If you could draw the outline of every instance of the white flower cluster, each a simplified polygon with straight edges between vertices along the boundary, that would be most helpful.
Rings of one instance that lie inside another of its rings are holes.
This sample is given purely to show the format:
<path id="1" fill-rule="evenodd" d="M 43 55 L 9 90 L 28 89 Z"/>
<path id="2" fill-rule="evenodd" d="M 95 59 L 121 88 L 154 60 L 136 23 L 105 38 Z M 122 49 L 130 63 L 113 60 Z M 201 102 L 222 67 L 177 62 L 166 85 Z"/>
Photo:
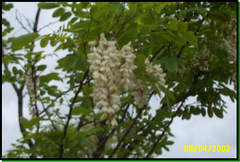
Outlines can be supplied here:
<path id="1" fill-rule="evenodd" d="M 206 71 L 208 66 L 209 66 L 208 61 L 208 59 L 207 61 L 210 52 L 208 48 L 205 46 L 205 48 L 203 52 L 196 52 L 193 57 L 192 59 L 192 63 L 193 67 L 196 66 L 198 66 L 201 72 L 202 71 Z"/>
<path id="2" fill-rule="evenodd" d="M 149 61 L 149 60 L 146 59 L 145 61 L 146 71 L 148 74 L 151 73 L 157 78 L 158 82 L 158 84 L 156 82 L 156 87 L 160 90 L 159 86 L 158 85 L 159 84 L 163 86 L 164 86 L 165 82 L 164 76 L 165 78 L 166 74 L 165 72 L 164 74 L 160 64 L 156 65 L 153 66 Z"/>
<path id="3" fill-rule="evenodd" d="M 34 88 L 34 84 L 32 76 L 32 70 L 33 69 L 29 68 L 28 67 L 27 72 L 25 76 L 25 80 L 27 88 L 30 98 L 30 108 L 29 106 L 30 115 L 32 115 L 32 118 L 35 117 L 34 109 L 33 109 L 31 105 L 33 99 L 34 100 L 36 99 L 36 95 L 35 88 L 37 92 L 37 84 L 39 84 L 40 80 L 39 82 L 39 77 L 36 78 L 36 85 L 35 85 L 36 87 Z"/>
<path id="4" fill-rule="evenodd" d="M 104 34 L 103 32 L 100 36 L 99 44 L 97 48 L 95 48 L 96 42 L 97 44 L 97 39 L 89 42 L 88 45 L 91 47 L 88 55 L 88 59 L 87 61 L 91 64 L 89 69 L 93 74 L 94 82 L 93 89 L 93 93 L 90 95 L 93 99 L 94 104 L 96 104 L 96 107 L 101 109 L 102 114 L 101 120 L 104 120 L 109 114 L 110 118 L 107 122 L 112 124 L 110 125 L 116 126 L 117 122 L 115 118 L 115 112 L 119 111 L 120 97 L 120 87 L 122 86 L 125 91 L 132 89 L 135 90 L 131 93 L 135 98 L 136 103 L 139 107 L 143 107 L 147 103 L 146 98 L 147 100 L 148 92 L 147 87 L 145 87 L 141 80 L 137 79 L 137 78 L 132 71 L 138 67 L 133 63 L 134 58 L 136 57 L 133 53 L 134 50 L 129 46 L 131 46 L 131 42 L 124 46 L 122 48 L 120 51 L 117 50 L 116 45 L 117 41 L 107 41 Z M 164 85 L 165 81 L 163 78 L 166 74 L 161 74 L 162 70 L 158 64 L 153 67 L 149 67 L 154 74 L 159 80 L 160 84 Z"/>
<path id="5" fill-rule="evenodd" d="M 230 61 L 236 62 L 236 58 L 237 50 L 236 52 L 237 46 L 237 37 L 236 26 L 235 29 L 232 25 L 233 21 L 234 21 L 236 20 L 232 20 L 228 25 L 227 28 L 227 32 L 226 30 L 227 35 L 226 39 L 223 39 L 223 43 L 220 47 L 225 50 L 227 51 L 228 55 L 229 55 Z"/>
<path id="6" fill-rule="evenodd" d="M 33 100 L 36 99 L 36 95 L 35 91 L 34 84 L 32 77 L 32 69 L 30 68 L 29 67 L 25 76 L 25 80 L 27 87 L 27 89 L 31 99 Z M 39 78 L 36 78 L 36 84 L 39 83 Z M 36 89 L 37 91 L 37 87 L 36 85 Z"/>
<path id="7" fill-rule="evenodd" d="M 79 44 L 80 43 L 74 43 L 74 47 L 73 50 L 77 53 L 78 52 Z M 75 33 L 74 36 L 74 41 L 78 40 L 78 33 Z"/>

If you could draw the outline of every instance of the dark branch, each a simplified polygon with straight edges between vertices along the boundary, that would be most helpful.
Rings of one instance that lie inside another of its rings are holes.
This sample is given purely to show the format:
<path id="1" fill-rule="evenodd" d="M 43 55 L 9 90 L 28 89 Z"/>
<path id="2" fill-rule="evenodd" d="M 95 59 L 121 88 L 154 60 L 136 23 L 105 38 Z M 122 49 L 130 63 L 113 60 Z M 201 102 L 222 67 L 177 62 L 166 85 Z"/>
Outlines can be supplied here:
<path id="1" fill-rule="evenodd" d="M 181 54 L 184 49 L 188 44 L 190 42 L 187 42 L 186 45 L 182 46 L 182 47 L 178 53 L 177 56 L 179 58 Z M 194 33 L 195 36 L 197 33 L 200 29 L 204 20 L 204 17 L 201 21 L 201 23 L 198 27 L 197 29 Z"/>
<path id="2" fill-rule="evenodd" d="M 86 77 L 88 73 L 89 69 L 90 68 L 88 68 L 85 73 L 83 78 L 79 86 L 78 90 L 75 95 L 73 100 L 70 106 L 70 108 L 67 122 L 64 128 L 64 131 L 62 140 L 64 140 L 66 136 L 67 130 L 71 117 L 73 107 L 76 100 L 82 88 L 82 84 Z M 62 143 L 60 146 L 60 158 L 61 158 L 63 157 L 64 147 Z"/>
<path id="3" fill-rule="evenodd" d="M 123 136 L 120 140 L 115 148 L 110 155 L 109 158 L 111 158 L 117 150 L 118 148 L 125 138 L 129 133 L 132 128 L 136 122 L 137 120 L 140 116 L 142 112 L 147 106 L 148 105 L 146 105 L 142 107 L 139 111 L 133 122 L 129 128 L 128 128 Z M 156 91 L 154 91 L 150 94 L 149 99 L 150 99 L 154 93 Z"/>
<path id="4" fill-rule="evenodd" d="M 123 6 L 123 8 L 117 20 L 108 32 L 105 36 L 107 36 L 117 23 L 119 22 L 120 18 L 122 15 L 125 8 Z"/>
<path id="5" fill-rule="evenodd" d="M 151 63 L 153 60 L 156 56 L 164 47 L 163 45 L 162 47 L 161 47 L 155 52 L 153 56 L 150 60 Z"/>
<path id="6" fill-rule="evenodd" d="M 47 27 L 60 21 L 58 21 L 58 20 L 54 22 L 52 22 L 42 27 L 38 30 L 38 32 Z"/>

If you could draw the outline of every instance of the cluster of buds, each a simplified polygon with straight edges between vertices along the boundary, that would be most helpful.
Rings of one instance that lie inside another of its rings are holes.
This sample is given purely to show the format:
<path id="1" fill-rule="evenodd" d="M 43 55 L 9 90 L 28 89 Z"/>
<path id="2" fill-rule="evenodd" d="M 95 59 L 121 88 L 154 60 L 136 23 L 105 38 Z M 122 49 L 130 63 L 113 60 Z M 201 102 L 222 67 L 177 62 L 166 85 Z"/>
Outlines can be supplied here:
<path id="1" fill-rule="evenodd" d="M 32 76 L 32 69 L 30 68 L 29 67 L 25 76 L 25 80 L 27 87 L 28 92 L 30 96 L 30 99 L 35 100 L 33 99 L 37 99 L 36 98 L 35 88 L 37 91 L 37 87 L 38 86 L 34 87 L 34 82 Z M 36 84 L 40 83 L 39 82 L 39 78 L 37 76 L 36 80 Z"/>
<path id="2" fill-rule="evenodd" d="M 132 93 L 133 97 L 134 95 L 134 99 L 139 108 L 141 108 L 145 105 L 148 104 L 148 100 L 146 99 L 148 99 L 149 91 L 147 87 L 143 84 L 142 80 L 141 80 L 136 77 L 135 78 L 135 88 L 133 92 Z"/>
<path id="3" fill-rule="evenodd" d="M 226 39 L 223 39 L 223 44 L 220 45 L 220 47 L 226 51 L 227 51 L 227 52 L 229 56 L 230 61 L 236 62 L 236 57 L 237 51 L 236 53 L 237 45 L 236 47 L 237 43 L 237 36 L 236 27 L 233 27 L 232 23 L 236 20 L 233 20 L 228 24 L 227 29 L 226 31 L 227 35 Z"/>
<path id="4" fill-rule="evenodd" d="M 158 84 L 156 82 L 156 86 L 160 92 L 160 89 L 158 85 L 159 84 L 163 86 L 164 86 L 165 82 L 164 76 L 165 78 L 166 74 L 167 73 L 163 73 L 163 69 L 162 69 L 160 64 L 156 65 L 153 66 L 149 61 L 149 60 L 146 59 L 145 62 L 146 70 L 147 74 L 150 74 L 151 73 L 157 78 Z"/>
<path id="5" fill-rule="evenodd" d="M 134 75 L 133 81 L 135 85 L 132 94 L 134 97 L 134 99 L 139 108 L 142 108 L 143 106 L 148 104 L 148 98 L 149 92 L 148 88 L 144 85 L 143 81 L 139 79 L 135 76 Z M 144 62 L 145 64 L 147 74 L 153 74 L 156 78 L 158 83 L 155 84 L 156 88 L 157 86 L 158 91 L 162 90 L 160 89 L 158 84 L 164 86 L 165 82 L 164 76 L 165 78 L 166 74 L 167 73 L 163 73 L 163 69 L 162 69 L 160 64 L 156 65 L 153 66 L 147 58 Z M 151 83 L 147 82 L 147 86 L 151 85 L 149 84 Z"/>
<path id="6" fill-rule="evenodd" d="M 198 66 L 201 72 L 202 71 L 206 71 L 208 66 L 209 66 L 208 61 L 209 54 L 210 52 L 206 46 L 205 47 L 205 48 L 203 52 L 196 52 L 193 57 L 192 59 L 192 63 L 193 67 L 196 66 Z"/>
<path id="7" fill-rule="evenodd" d="M 28 67 L 27 72 L 25 76 L 25 80 L 27 88 L 30 98 L 30 102 L 31 104 L 31 100 L 35 100 L 36 98 L 36 91 L 34 90 L 37 90 L 37 84 L 39 83 L 39 79 L 37 76 L 37 79 L 33 73 L 32 75 L 32 70 L 33 69 L 29 68 Z M 30 113 L 32 116 L 33 118 L 34 116 L 34 114 L 33 109 L 30 108 Z M 34 82 L 33 77 L 36 78 L 35 87 L 34 86 Z"/>
<path id="8" fill-rule="evenodd" d="M 78 52 L 79 44 L 80 43 L 74 43 L 74 47 L 73 50 L 77 53 Z M 75 33 L 74 36 L 74 41 L 77 41 L 78 39 L 78 33 Z"/>
<path id="9" fill-rule="evenodd" d="M 140 80 L 134 75 L 133 70 L 138 67 L 133 63 L 136 56 L 133 53 L 134 50 L 131 47 L 131 42 L 122 47 L 120 51 L 116 49 L 117 40 L 107 41 L 103 32 L 100 36 L 99 45 L 95 47 L 97 43 L 97 39 L 89 42 L 90 50 L 87 61 L 91 64 L 89 70 L 92 72 L 94 80 L 93 87 L 93 93 L 90 95 L 93 99 L 93 101 L 97 108 L 101 109 L 102 115 L 100 120 L 103 120 L 110 116 L 110 120 L 107 120 L 106 124 L 111 123 L 112 127 L 118 125 L 115 116 L 115 112 L 119 111 L 120 97 L 121 92 L 120 89 L 121 85 L 125 92 L 126 91 L 133 89 L 132 95 L 135 97 L 136 104 L 140 107 L 142 107 L 147 104 L 146 99 L 148 95 L 148 90 Z M 162 70 L 159 65 L 155 65 L 157 66 L 151 67 L 152 71 L 162 84 L 166 82 L 163 78 L 165 75 L 157 73 L 162 73 Z"/>

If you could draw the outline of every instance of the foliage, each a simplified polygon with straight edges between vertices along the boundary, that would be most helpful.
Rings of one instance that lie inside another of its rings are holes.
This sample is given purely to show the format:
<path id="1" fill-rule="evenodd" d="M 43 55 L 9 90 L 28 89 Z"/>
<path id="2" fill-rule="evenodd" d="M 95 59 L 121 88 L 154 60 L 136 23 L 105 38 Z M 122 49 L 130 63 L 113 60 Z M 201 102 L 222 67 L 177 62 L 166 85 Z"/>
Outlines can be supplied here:
<path id="1" fill-rule="evenodd" d="M 30 97 L 29 105 L 32 119 L 25 119 L 22 114 L 22 103 L 18 102 L 19 120 L 23 136 L 4 157 L 9 158 L 35 157 L 46 158 L 108 158 L 115 157 L 119 158 L 130 157 L 138 158 L 143 157 L 155 157 L 162 154 L 163 149 L 169 151 L 168 146 L 174 143 L 167 138 L 173 135 L 170 130 L 170 125 L 176 116 L 189 120 L 192 115 L 212 116 L 214 115 L 223 119 L 226 106 L 221 96 L 229 96 L 233 102 L 236 98 L 236 90 L 230 89 L 226 86 L 232 82 L 236 85 L 236 57 L 236 53 L 223 49 L 224 41 L 234 41 L 234 37 L 229 37 L 230 33 L 236 32 L 236 2 L 228 2 L 133 2 L 129 3 L 121 2 L 98 2 L 94 3 L 86 2 L 42 2 L 38 4 L 38 11 L 47 9 L 53 12 L 52 17 L 58 18 L 64 25 L 60 27 L 59 31 L 45 35 L 40 35 L 36 27 L 32 32 L 16 37 L 5 38 L 14 29 L 3 15 L 14 6 L 10 3 L 2 2 L 3 17 L 2 44 L 3 49 L 2 62 L 5 68 L 2 75 L 2 84 L 7 82 L 12 84 L 21 102 L 23 98 L 23 91 L 26 84 L 25 79 L 27 75 L 31 76 L 32 87 L 28 89 Z M 86 59 L 90 49 L 88 42 L 98 38 L 103 32 L 108 40 L 114 38 L 121 49 L 129 40 L 136 56 L 134 62 L 139 68 L 133 73 L 144 82 L 150 82 L 153 86 L 156 80 L 147 74 L 143 64 L 146 58 L 154 65 L 160 64 L 166 74 L 164 86 L 159 85 L 162 91 L 157 93 L 154 89 L 150 89 L 149 101 L 154 94 L 160 96 L 159 107 L 153 116 L 151 106 L 146 105 L 142 108 L 138 108 L 131 95 L 131 90 L 121 94 L 121 100 L 120 109 L 116 114 L 118 126 L 113 127 L 100 120 L 102 113 L 96 108 L 90 95 L 93 87 L 92 75 L 89 71 L 89 64 Z M 61 50 L 65 50 L 69 54 L 57 60 L 58 65 L 55 69 L 62 70 L 63 77 L 57 72 L 52 72 L 45 75 L 41 74 L 48 65 L 38 63 L 48 57 L 43 51 L 33 52 L 34 47 L 39 44 L 43 49 L 49 44 L 55 48 L 54 54 Z M 57 86 L 49 86 L 50 81 L 60 82 L 66 81 L 67 91 Z M 196 97 L 196 103 L 187 105 L 186 100 L 192 96 Z M 62 114 L 59 107 L 64 107 L 70 111 L 66 114 Z M 25 63 L 21 66 L 14 66 L 10 70 L 9 65 L 20 65 L 20 61 Z M 67 100 L 67 95 L 72 95 L 71 99 Z M 22 48 L 26 52 L 19 52 Z M 41 123 L 48 122 L 47 126 Z"/>

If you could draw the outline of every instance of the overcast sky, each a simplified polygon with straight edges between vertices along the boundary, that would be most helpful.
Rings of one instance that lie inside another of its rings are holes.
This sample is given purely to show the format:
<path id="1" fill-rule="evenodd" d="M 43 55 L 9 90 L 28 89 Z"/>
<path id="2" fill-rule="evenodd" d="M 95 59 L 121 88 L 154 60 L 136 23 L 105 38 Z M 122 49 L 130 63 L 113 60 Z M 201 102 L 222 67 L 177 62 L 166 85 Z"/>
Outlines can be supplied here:
<path id="1" fill-rule="evenodd" d="M 236 109 L 236 102 L 233 103 L 228 97 L 222 97 L 226 102 L 228 107 L 227 114 L 224 114 L 224 118 L 220 119 L 215 116 L 210 119 L 207 114 L 205 117 L 200 116 L 192 116 L 190 120 L 181 120 L 181 118 L 175 118 L 171 127 L 171 131 L 175 136 L 175 138 L 169 138 L 176 144 L 169 146 L 170 151 L 163 150 L 163 154 L 159 157 L 168 158 L 187 158 L 185 157 L 194 158 L 234 158 L 237 156 L 236 149 L 236 116 L 237 118 Z M 11 149 L 11 143 L 16 143 L 16 139 L 22 138 L 19 127 L 18 121 L 17 98 L 15 91 L 9 83 L 4 83 L 2 86 L 2 133 L 2 154 L 4 154 L 6 150 Z M 24 29 L 19 30 L 21 27 L 17 21 L 16 22 L 15 13 L 16 9 L 26 17 L 34 21 L 37 8 L 37 2 L 14 2 L 14 8 L 9 12 L 4 12 L 6 13 L 2 16 L 7 19 L 15 29 L 10 35 L 12 37 L 14 32 L 18 32 L 14 36 L 18 36 L 27 33 Z M 230 152 L 212 152 L 208 153 L 195 151 L 197 153 L 184 152 L 184 145 L 200 145 L 209 147 L 209 145 L 230 145 Z M 42 10 L 40 15 L 39 28 L 57 20 L 58 18 L 53 19 L 51 16 L 54 10 L 54 9 L 50 10 Z M 48 65 L 48 67 L 45 74 L 51 71 L 57 71 L 53 69 L 57 65 L 56 60 L 67 54 L 61 51 L 58 52 L 59 58 L 53 57 L 49 57 L 43 62 Z M 55 32 L 62 23 L 56 23 L 46 28 L 40 32 L 40 35 L 52 33 L 52 28 Z M 30 118 L 27 106 L 28 102 L 28 98 L 24 97 L 24 115 L 26 118 Z M 155 108 L 159 107 L 159 102 L 154 97 L 150 103 L 150 105 Z M 50 53 L 55 50 L 48 45 L 47 47 L 43 49 L 46 53 Z M 35 52 L 41 49 L 38 42 Z M 187 101 L 193 103 L 195 101 L 192 99 Z M 229 86 L 233 89 L 233 85 Z M 2 66 L 4 70 L 3 64 Z"/>

